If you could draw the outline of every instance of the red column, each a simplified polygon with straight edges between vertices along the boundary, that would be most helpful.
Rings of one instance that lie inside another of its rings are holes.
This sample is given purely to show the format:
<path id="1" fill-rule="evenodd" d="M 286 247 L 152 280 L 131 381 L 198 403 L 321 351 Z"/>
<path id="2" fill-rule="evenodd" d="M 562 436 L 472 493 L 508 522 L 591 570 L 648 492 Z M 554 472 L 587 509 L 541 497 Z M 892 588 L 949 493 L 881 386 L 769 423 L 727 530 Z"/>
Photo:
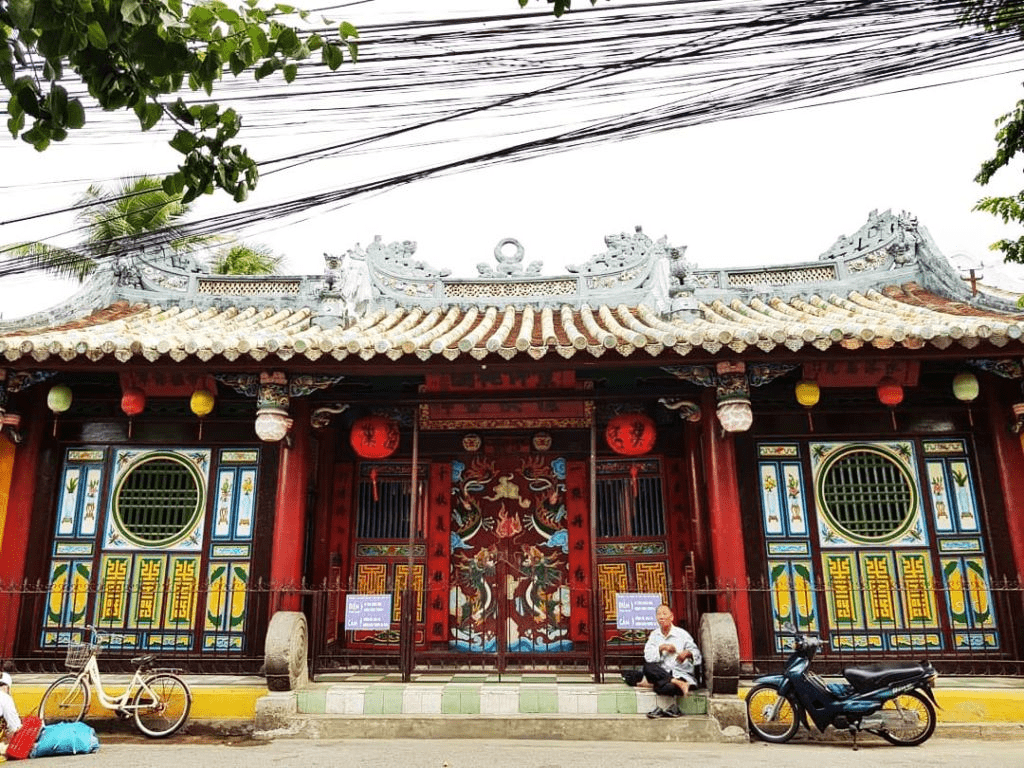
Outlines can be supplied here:
<path id="1" fill-rule="evenodd" d="M 742 533 L 743 525 L 739 495 L 734 439 L 729 434 L 723 434 L 715 413 L 715 401 L 713 395 L 704 399 L 702 441 L 706 466 L 706 483 L 710 522 L 709 535 L 716 583 L 726 589 L 733 587 L 732 612 L 736 623 L 741 659 L 753 658 L 752 629 L 749 596 L 746 589 L 748 581 Z M 726 608 L 726 597 L 718 599 L 720 609 Z"/>
<path id="2" fill-rule="evenodd" d="M 0 616 L 4 617 L 3 628 L 0 632 L 0 657 L 10 657 L 14 650 L 20 602 L 18 595 L 4 589 L 13 589 L 23 582 L 26 574 L 29 534 L 32 521 L 32 512 L 36 491 L 37 471 L 45 418 L 37 408 L 30 417 L 22 420 L 26 440 L 14 450 L 13 469 L 3 529 L 0 533 Z M 46 554 L 34 553 L 37 558 Z"/>
<path id="3" fill-rule="evenodd" d="M 995 398 L 990 398 L 987 408 L 993 440 L 996 463 L 1006 509 L 1006 518 L 1009 536 L 1009 543 L 1017 573 L 1008 575 L 1019 581 L 1024 575 L 1024 507 L 1021 502 L 1024 498 L 1024 453 L 1019 437 L 1008 430 L 1009 417 L 1005 406 L 997 403 Z"/>
<path id="4" fill-rule="evenodd" d="M 289 433 L 291 444 L 286 439 L 280 443 L 280 459 L 278 472 L 270 573 L 271 584 L 276 588 L 300 586 L 303 578 L 303 561 L 305 545 L 307 506 L 307 492 L 311 469 L 308 410 L 304 402 L 292 403 L 293 426 Z M 279 610 L 300 610 L 300 597 L 293 593 L 289 594 L 285 588 Z"/>

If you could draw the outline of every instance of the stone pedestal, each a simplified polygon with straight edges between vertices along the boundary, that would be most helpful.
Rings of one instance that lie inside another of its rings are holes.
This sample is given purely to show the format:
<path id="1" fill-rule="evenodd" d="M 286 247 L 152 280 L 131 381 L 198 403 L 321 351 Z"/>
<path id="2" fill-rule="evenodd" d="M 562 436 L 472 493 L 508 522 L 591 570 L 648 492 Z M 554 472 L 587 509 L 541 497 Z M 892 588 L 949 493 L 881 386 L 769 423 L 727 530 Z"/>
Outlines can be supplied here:
<path id="1" fill-rule="evenodd" d="M 271 619 L 267 633 L 265 647 L 265 673 L 268 690 L 273 691 L 292 691 L 309 684 L 307 655 L 308 641 L 308 631 L 306 619 L 303 613 L 295 611 L 278 611 Z"/>
<path id="2" fill-rule="evenodd" d="M 709 693 L 715 695 L 736 694 L 738 690 L 740 665 L 739 645 L 736 625 L 731 613 L 707 613 L 702 616 L 699 629 L 699 644 L 702 652 L 705 683 Z"/>

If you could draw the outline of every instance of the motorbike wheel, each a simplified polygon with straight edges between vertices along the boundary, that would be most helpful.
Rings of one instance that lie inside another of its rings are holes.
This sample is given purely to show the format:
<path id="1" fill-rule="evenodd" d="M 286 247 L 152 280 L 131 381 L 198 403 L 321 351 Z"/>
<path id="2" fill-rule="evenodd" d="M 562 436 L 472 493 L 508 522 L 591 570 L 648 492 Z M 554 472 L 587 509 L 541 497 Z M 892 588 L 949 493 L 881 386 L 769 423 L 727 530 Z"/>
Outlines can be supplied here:
<path id="1" fill-rule="evenodd" d="M 880 711 L 886 719 L 885 727 L 877 731 L 878 735 L 897 746 L 917 746 L 926 741 L 934 732 L 936 725 L 936 715 L 932 703 L 923 695 L 916 691 L 908 691 L 886 702 Z"/>
<path id="2" fill-rule="evenodd" d="M 761 740 L 772 743 L 785 743 L 796 734 L 802 719 L 800 705 L 790 698 L 781 696 L 777 686 L 773 684 L 761 684 L 752 688 L 746 696 L 746 706 L 749 726 L 752 733 Z"/>

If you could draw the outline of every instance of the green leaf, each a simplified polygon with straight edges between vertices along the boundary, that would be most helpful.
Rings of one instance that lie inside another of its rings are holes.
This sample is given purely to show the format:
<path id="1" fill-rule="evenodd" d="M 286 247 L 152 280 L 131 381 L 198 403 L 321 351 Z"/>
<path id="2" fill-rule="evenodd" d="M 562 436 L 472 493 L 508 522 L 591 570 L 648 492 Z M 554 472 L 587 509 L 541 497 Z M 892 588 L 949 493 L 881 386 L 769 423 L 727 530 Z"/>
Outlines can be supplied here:
<path id="1" fill-rule="evenodd" d="M 146 23 L 147 19 L 145 11 L 142 6 L 141 0 L 123 0 L 120 11 L 122 20 L 128 24 L 137 25 L 141 25 Z"/>
<path id="2" fill-rule="evenodd" d="M 292 63 L 287 65 L 283 69 L 283 75 L 286 83 L 290 83 L 294 81 L 297 75 L 298 69 L 297 64 Z"/>
<path id="3" fill-rule="evenodd" d="M 333 71 L 338 69 L 343 62 L 343 53 L 339 47 L 331 43 L 325 42 L 322 51 L 322 57 L 327 66 Z"/>
<path id="4" fill-rule="evenodd" d="M 255 24 L 249 24 L 246 30 L 247 35 L 252 44 L 253 55 L 253 59 L 259 59 L 268 55 L 269 49 L 269 44 L 265 33 L 259 25 Z"/>
<path id="5" fill-rule="evenodd" d="M 108 39 L 102 27 L 98 21 L 93 21 L 88 24 L 87 32 L 89 43 L 95 48 L 102 50 L 108 49 Z"/>
<path id="6" fill-rule="evenodd" d="M 25 121 L 24 114 L 23 112 L 14 117 L 8 118 L 7 125 L 8 129 L 11 134 L 12 138 L 16 138 L 20 132 L 24 127 Z"/>
<path id="7" fill-rule="evenodd" d="M 216 18 L 214 13 L 208 7 L 201 5 L 195 5 L 190 9 L 188 19 L 195 26 L 200 26 L 208 24 Z"/>
<path id="8" fill-rule="evenodd" d="M 47 99 L 47 105 L 53 120 L 59 124 L 64 124 L 67 113 L 68 99 L 67 92 L 63 87 L 55 83 L 52 87 Z"/>
<path id="9" fill-rule="evenodd" d="M 195 119 L 188 107 L 182 99 L 178 98 L 169 108 L 170 112 L 176 119 L 189 125 L 195 125 Z"/>
<path id="10" fill-rule="evenodd" d="M 67 105 L 67 116 L 66 123 L 69 128 L 76 129 L 82 128 L 85 124 L 85 113 L 84 108 L 80 100 L 76 98 L 69 101 Z"/>
<path id="11" fill-rule="evenodd" d="M 172 196 L 176 196 L 180 194 L 184 188 L 184 175 L 180 172 L 169 175 L 162 180 L 161 187 L 166 194 Z"/>
<path id="12" fill-rule="evenodd" d="M 27 142 L 33 145 L 36 150 L 40 152 L 44 151 L 50 145 L 50 136 L 49 131 L 47 131 L 37 124 L 31 129 L 22 134 L 22 139 Z"/>
<path id="13" fill-rule="evenodd" d="M 215 11 L 218 18 L 227 24 L 233 26 L 237 25 L 242 21 L 242 17 L 234 9 L 224 6 L 218 6 Z"/>
<path id="14" fill-rule="evenodd" d="M 38 101 L 38 95 L 31 83 L 27 78 L 20 78 L 16 86 L 15 96 L 19 105 L 24 112 L 30 116 L 36 118 L 41 117 L 42 113 Z"/>
<path id="15" fill-rule="evenodd" d="M 278 63 L 276 59 L 267 59 L 261 63 L 255 72 L 255 79 L 258 81 L 272 74 L 278 67 Z"/>
<path id="16" fill-rule="evenodd" d="M 141 125 L 143 131 L 147 131 L 158 123 L 163 114 L 163 110 L 159 104 L 152 102 L 144 102 L 142 112 L 139 116 Z"/>
<path id="17" fill-rule="evenodd" d="M 298 36 L 294 30 L 286 27 L 280 33 L 277 38 L 277 43 L 279 50 L 290 56 L 296 52 L 300 46 L 300 42 Z"/>
<path id="18" fill-rule="evenodd" d="M 187 154 L 195 148 L 197 141 L 194 134 L 185 130 L 179 130 L 169 142 L 170 146 L 182 154 Z"/>
<path id="19" fill-rule="evenodd" d="M 35 4 L 34 0 L 10 0 L 8 6 L 8 10 L 11 20 L 15 26 L 20 29 L 27 29 L 32 27 L 35 10 Z"/>
<path id="20" fill-rule="evenodd" d="M 242 73 L 246 69 L 248 65 L 237 52 L 232 52 L 229 58 L 229 64 L 230 70 L 236 77 Z"/>
<path id="21" fill-rule="evenodd" d="M 347 22 L 342 22 L 339 27 L 339 33 L 342 39 L 346 40 L 350 37 L 359 38 L 359 33 L 356 27 Z"/>

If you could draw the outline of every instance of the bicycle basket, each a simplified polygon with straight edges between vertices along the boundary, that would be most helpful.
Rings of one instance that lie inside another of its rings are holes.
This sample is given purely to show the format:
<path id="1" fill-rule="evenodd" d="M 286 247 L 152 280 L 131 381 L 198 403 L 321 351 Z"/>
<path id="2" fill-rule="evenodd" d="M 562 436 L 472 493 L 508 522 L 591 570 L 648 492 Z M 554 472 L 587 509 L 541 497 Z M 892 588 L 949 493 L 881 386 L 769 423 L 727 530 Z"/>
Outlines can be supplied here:
<path id="1" fill-rule="evenodd" d="M 68 670 L 73 671 L 81 671 L 94 653 L 98 654 L 99 650 L 98 646 L 87 643 L 82 643 L 72 642 L 68 644 L 65 664 Z"/>

